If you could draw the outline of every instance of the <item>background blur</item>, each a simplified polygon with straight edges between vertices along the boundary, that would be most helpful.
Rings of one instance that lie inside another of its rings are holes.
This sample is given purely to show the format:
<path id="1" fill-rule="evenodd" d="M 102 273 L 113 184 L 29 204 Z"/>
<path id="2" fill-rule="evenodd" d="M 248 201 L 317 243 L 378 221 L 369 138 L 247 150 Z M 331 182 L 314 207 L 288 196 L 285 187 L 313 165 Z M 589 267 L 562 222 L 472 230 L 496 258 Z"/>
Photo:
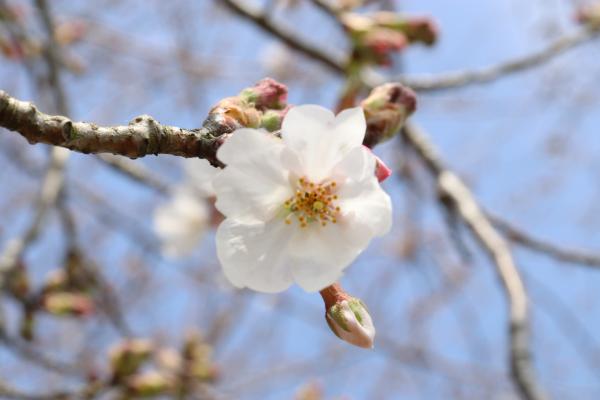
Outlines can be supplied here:
<path id="1" fill-rule="evenodd" d="M 148 371 L 168 369 L 185 342 L 197 341 L 206 372 L 182 398 L 252 399 L 517 399 L 508 371 L 506 309 L 502 291 L 488 259 L 460 226 L 453 231 L 423 165 L 396 138 L 374 150 L 396 173 L 382 185 L 394 199 L 394 231 L 372 244 L 343 277 L 344 288 L 367 303 L 377 329 L 375 350 L 368 351 L 345 344 L 328 331 L 321 297 L 295 288 L 275 296 L 235 290 L 224 279 L 215 256 L 213 229 L 206 226 L 191 204 L 181 214 L 199 217 L 197 245 L 191 253 L 172 258 L 163 252 L 166 233 L 157 226 L 155 215 L 170 205 L 182 185 L 194 186 L 194 161 L 165 156 L 129 161 L 153 179 L 134 180 L 114 165 L 115 159 L 72 153 L 66 166 L 64 195 L 46 217 L 38 238 L 24 251 L 18 277 L 1 289 L 0 388 L 11 387 L 15 398 L 35 398 L 35 394 L 78 393 L 92 382 L 104 382 L 111 373 L 108 350 L 128 337 L 151 339 L 154 357 L 141 367 Z M 282 43 L 216 0 L 48 1 L 60 51 L 61 81 L 70 118 L 106 125 L 125 124 L 138 114 L 149 114 L 164 124 L 192 128 L 200 126 L 212 105 L 269 75 L 288 86 L 290 104 L 316 103 L 333 109 L 345 85 L 343 77 Z M 567 249 L 600 254 L 600 184 L 599 41 L 590 41 L 535 67 L 479 85 L 418 93 L 418 108 L 412 119 L 425 128 L 448 165 L 463 177 L 485 209 L 528 235 Z M 431 17 L 439 27 L 439 41 L 432 47 L 415 45 L 395 55 L 393 65 L 376 69 L 385 76 L 444 73 L 490 66 L 537 51 L 558 38 L 580 29 L 573 15 L 582 2 L 566 0 L 453 0 L 380 0 L 355 10 L 360 13 L 384 9 Z M 600 399 L 600 269 L 561 261 L 515 242 L 512 247 L 531 299 L 534 366 L 540 383 L 552 399 Z M 60 114 L 44 55 L 45 33 L 38 1 L 0 1 L 0 88 L 18 99 L 33 101 L 42 111 Z M 0 251 L 28 228 L 50 153 L 46 145 L 31 146 L 19 135 L 0 129 Z M 239 1 L 313 46 L 340 57 L 350 51 L 348 39 L 334 18 L 309 0 Z M 31 293 L 40 293 L 67 268 L 86 269 L 87 288 L 55 309 L 31 306 Z M 98 390 L 98 398 L 116 398 L 119 388 Z M 198 196 L 200 211 L 210 203 Z"/>

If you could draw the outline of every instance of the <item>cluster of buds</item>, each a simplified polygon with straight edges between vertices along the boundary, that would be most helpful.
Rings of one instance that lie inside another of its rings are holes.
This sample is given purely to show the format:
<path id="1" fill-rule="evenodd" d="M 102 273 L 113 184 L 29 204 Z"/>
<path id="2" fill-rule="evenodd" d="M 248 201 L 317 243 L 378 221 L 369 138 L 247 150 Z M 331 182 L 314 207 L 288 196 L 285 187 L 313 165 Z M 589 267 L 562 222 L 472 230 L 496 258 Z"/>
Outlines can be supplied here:
<path id="1" fill-rule="evenodd" d="M 320 292 L 325 304 L 325 317 L 328 324 L 333 333 L 341 339 L 349 343 L 362 348 L 374 348 L 375 328 L 366 306 L 360 299 L 350 296 L 337 284 L 333 284 Z"/>
<path id="2" fill-rule="evenodd" d="M 56 316 L 63 316 L 80 317 L 90 315 L 94 310 L 94 303 L 89 293 L 74 289 L 70 285 L 64 269 L 55 270 L 51 273 L 42 287 L 38 290 L 32 291 L 24 262 L 19 261 L 14 267 L 9 270 L 6 276 L 5 287 L 6 292 L 14 298 L 21 306 L 23 312 L 20 323 L 20 336 L 26 340 L 32 340 L 34 336 L 35 320 L 36 312 L 43 311 Z"/>
<path id="3" fill-rule="evenodd" d="M 219 126 L 222 133 L 228 133 L 243 127 L 252 128 L 263 128 L 271 132 L 279 129 L 283 118 L 287 110 L 287 87 L 269 78 L 265 78 L 252 87 L 244 89 L 238 96 L 230 97 L 224 99 L 220 101 L 209 111 L 209 115 L 204 125 L 210 124 Z"/>
<path id="4" fill-rule="evenodd" d="M 600 2 L 596 2 L 591 4 L 585 5 L 581 7 L 577 10 L 576 17 L 577 21 L 590 29 L 595 30 L 600 30 Z"/>
<path id="5" fill-rule="evenodd" d="M 429 46 L 435 43 L 438 33 L 437 27 L 431 19 L 422 17 L 408 17 L 392 12 L 378 12 L 368 15 L 362 15 L 354 13 L 343 13 L 340 18 L 352 41 L 354 48 L 352 62 L 362 64 L 371 64 L 383 66 L 389 66 L 392 61 L 391 56 L 409 45 L 416 43 L 421 43 Z"/>
<path id="6" fill-rule="evenodd" d="M 162 395 L 175 395 L 179 394 L 183 396 L 191 390 L 193 385 L 200 383 L 211 383 L 217 379 L 218 372 L 212 360 L 212 348 L 198 335 L 188 335 L 182 349 L 178 351 L 172 348 L 155 346 L 151 341 L 144 339 L 129 339 L 117 345 L 109 352 L 113 386 L 120 388 L 125 395 L 135 398 Z"/>

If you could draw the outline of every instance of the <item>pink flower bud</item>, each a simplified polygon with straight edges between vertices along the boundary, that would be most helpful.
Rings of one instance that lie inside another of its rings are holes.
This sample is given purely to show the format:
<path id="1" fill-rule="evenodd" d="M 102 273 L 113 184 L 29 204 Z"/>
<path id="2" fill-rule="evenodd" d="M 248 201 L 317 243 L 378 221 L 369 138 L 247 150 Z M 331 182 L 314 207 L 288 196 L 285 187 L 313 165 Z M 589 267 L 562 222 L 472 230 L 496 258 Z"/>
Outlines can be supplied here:
<path id="1" fill-rule="evenodd" d="M 48 293 L 44 296 L 43 303 L 44 309 L 48 312 L 55 315 L 76 316 L 85 316 L 91 314 L 94 310 L 94 305 L 92 299 L 87 295 L 81 293 L 59 292 L 52 293 Z"/>
<path id="2" fill-rule="evenodd" d="M 367 123 L 367 132 L 363 144 L 371 148 L 375 145 L 389 139 L 395 135 L 404 124 L 406 120 L 416 109 L 416 95 L 412 90 L 398 83 L 390 83 L 375 87 L 370 94 L 361 104 L 364 110 Z"/>
<path id="3" fill-rule="evenodd" d="M 366 307 L 362 301 L 349 295 L 343 290 L 339 284 L 334 284 L 320 291 L 325 304 L 326 312 L 326 320 L 333 333 L 341 339 L 356 346 L 364 348 L 373 348 L 375 329 L 371 318 Z"/>
<path id="4" fill-rule="evenodd" d="M 392 172 L 392 171 L 378 156 L 374 154 L 370 148 L 366 146 L 362 146 L 365 147 L 374 156 L 376 160 L 375 175 L 380 183 L 381 182 L 382 182 L 390 176 L 391 176 Z"/>
<path id="5" fill-rule="evenodd" d="M 240 95 L 241 99 L 249 103 L 254 104 L 257 108 L 262 110 L 267 109 L 281 109 L 285 108 L 287 101 L 287 96 L 288 92 L 286 86 L 270 78 L 265 78 L 260 81 L 253 87 L 245 89 Z"/>

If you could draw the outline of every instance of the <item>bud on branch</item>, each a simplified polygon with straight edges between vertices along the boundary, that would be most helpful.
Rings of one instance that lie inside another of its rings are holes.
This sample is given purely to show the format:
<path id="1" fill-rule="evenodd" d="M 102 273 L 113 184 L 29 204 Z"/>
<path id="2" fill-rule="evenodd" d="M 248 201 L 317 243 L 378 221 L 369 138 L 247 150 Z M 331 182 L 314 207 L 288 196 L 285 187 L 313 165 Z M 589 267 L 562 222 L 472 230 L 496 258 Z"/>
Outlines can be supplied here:
<path id="1" fill-rule="evenodd" d="M 360 299 L 350 296 L 343 290 L 339 284 L 333 284 L 320 292 L 325 304 L 326 312 L 325 316 L 328 324 L 333 333 L 341 339 L 356 346 L 364 348 L 373 348 L 374 344 L 375 328 L 371 318 L 365 305 Z"/>

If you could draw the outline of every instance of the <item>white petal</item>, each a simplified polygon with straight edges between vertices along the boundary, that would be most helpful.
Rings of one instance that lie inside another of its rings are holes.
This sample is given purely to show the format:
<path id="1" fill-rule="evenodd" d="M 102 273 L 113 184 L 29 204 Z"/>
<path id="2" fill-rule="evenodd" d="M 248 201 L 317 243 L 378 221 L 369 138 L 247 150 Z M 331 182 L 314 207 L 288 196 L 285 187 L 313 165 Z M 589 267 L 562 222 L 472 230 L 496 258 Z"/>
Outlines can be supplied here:
<path id="1" fill-rule="evenodd" d="M 293 258 L 292 271 L 295 282 L 308 292 L 320 290 L 338 280 L 344 270 L 366 247 L 371 237 L 370 231 L 363 231 L 343 222 L 335 224 L 329 224 L 324 227 L 314 224 L 304 229 L 299 230 L 290 243 L 290 251 Z"/>
<path id="2" fill-rule="evenodd" d="M 187 255 L 197 247 L 207 228 L 209 223 L 209 211 L 208 206 L 205 200 L 194 196 L 185 188 L 181 188 L 175 192 L 173 199 L 168 203 L 156 209 L 154 219 L 154 229 L 161 240 L 163 252 L 168 256 L 173 257 L 179 257 Z"/>
<path id="3" fill-rule="evenodd" d="M 370 231 L 372 236 L 380 236 L 385 234 L 391 229 L 392 217 L 391 199 L 381 187 L 374 174 L 375 168 L 375 157 L 369 150 L 361 146 L 352 150 L 335 168 L 334 176 L 342 182 L 338 194 L 340 199 L 339 203 L 345 220 L 357 225 L 356 229 L 366 230 Z"/>
<path id="4" fill-rule="evenodd" d="M 376 159 L 374 155 L 370 150 L 363 146 L 359 146 L 354 148 L 348 152 L 342 160 L 334 167 L 334 171 L 332 173 L 332 179 L 344 182 L 347 178 L 356 182 L 361 182 L 369 180 L 375 176 Z"/>
<path id="5" fill-rule="evenodd" d="M 335 125 L 336 135 L 350 148 L 362 145 L 366 131 L 366 119 L 362 107 L 354 107 L 356 108 L 351 108 L 341 111 L 336 117 Z"/>
<path id="6" fill-rule="evenodd" d="M 213 178 L 214 178 L 220 170 L 220 169 L 213 167 L 206 159 L 199 159 L 184 159 L 184 167 L 188 180 L 194 187 L 198 195 L 204 197 L 209 197 L 214 196 Z"/>
<path id="7" fill-rule="evenodd" d="M 217 154 L 217 158 L 226 165 L 235 164 L 241 164 L 247 162 L 252 162 L 258 157 L 270 153 L 283 146 L 283 144 L 281 140 L 262 130 L 247 128 L 235 130 L 230 136 L 219 148 Z"/>
<path id="8" fill-rule="evenodd" d="M 289 266 L 287 247 L 293 228 L 285 224 L 282 219 L 276 219 L 268 223 L 256 222 L 246 224 L 229 218 L 221 223 L 216 233 L 217 254 L 225 275 L 235 287 L 247 287 L 257 291 L 271 293 L 283 291 L 289 287 L 293 282 Z"/>
<path id="9" fill-rule="evenodd" d="M 392 207 L 391 200 L 387 193 L 381 188 L 375 177 L 366 182 L 358 182 L 352 181 L 346 182 L 339 192 L 340 202 L 339 202 L 342 212 L 342 220 L 347 220 L 355 226 L 355 229 L 368 230 L 372 236 L 381 236 L 386 234 L 390 230 L 392 222 Z"/>
<path id="10" fill-rule="evenodd" d="M 313 181 L 318 182 L 329 176 L 333 167 L 353 148 L 361 145 L 366 131 L 366 124 L 363 110 L 359 108 L 348 109 L 342 112 L 336 117 L 328 109 L 315 105 L 305 105 L 292 108 L 287 114 L 283 121 L 282 128 L 282 137 L 287 146 L 298 154 L 302 163 L 303 170 L 295 173 L 302 175 Z"/>
<path id="11" fill-rule="evenodd" d="M 281 208 L 283 204 L 293 193 L 288 180 L 288 172 L 283 166 L 281 160 L 281 153 L 284 148 L 282 141 L 272 137 L 262 131 L 247 129 L 242 129 L 235 132 L 221 147 L 218 152 L 218 158 L 228 165 L 215 178 L 213 182 L 217 198 L 216 208 L 227 217 L 247 220 L 257 220 L 266 221 L 271 219 Z"/>

